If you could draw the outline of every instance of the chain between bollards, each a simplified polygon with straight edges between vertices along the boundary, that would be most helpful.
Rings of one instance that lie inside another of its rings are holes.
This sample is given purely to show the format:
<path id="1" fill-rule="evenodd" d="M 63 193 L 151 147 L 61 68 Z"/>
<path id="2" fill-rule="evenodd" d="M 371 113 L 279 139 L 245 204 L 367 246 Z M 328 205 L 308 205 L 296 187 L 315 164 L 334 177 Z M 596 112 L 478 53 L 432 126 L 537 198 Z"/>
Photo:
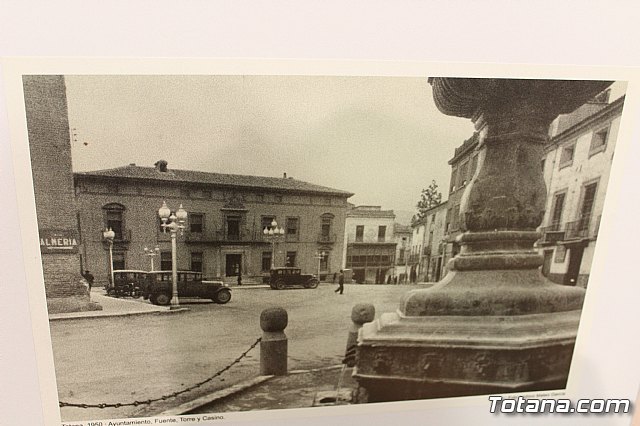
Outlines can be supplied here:
<path id="1" fill-rule="evenodd" d="M 210 377 L 187 388 L 159 397 L 140 401 L 136 401 L 124 403 L 102 403 L 94 404 L 59 402 L 59 407 L 91 408 L 97 408 L 101 409 L 108 408 L 119 408 L 121 407 L 147 405 L 156 402 L 174 398 L 182 394 L 195 389 L 209 382 L 223 373 L 239 362 L 254 348 L 261 342 L 262 337 L 259 337 L 251 346 L 238 357 L 228 365 L 220 370 Z"/>

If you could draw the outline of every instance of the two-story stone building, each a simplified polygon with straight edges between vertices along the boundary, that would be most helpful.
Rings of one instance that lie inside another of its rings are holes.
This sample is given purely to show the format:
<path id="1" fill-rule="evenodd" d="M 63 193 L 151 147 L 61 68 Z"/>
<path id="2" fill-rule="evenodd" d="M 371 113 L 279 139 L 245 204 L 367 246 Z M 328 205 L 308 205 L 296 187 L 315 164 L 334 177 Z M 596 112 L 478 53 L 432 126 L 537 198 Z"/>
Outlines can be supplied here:
<path id="1" fill-rule="evenodd" d="M 353 271 L 353 279 L 358 283 L 382 284 L 387 282 L 389 276 L 393 276 L 396 250 L 396 242 L 394 236 L 394 227 L 395 215 L 393 210 L 382 210 L 380 206 L 355 206 L 347 212 L 346 217 L 344 240 L 345 249 L 345 263 L 347 268 Z"/>
<path id="2" fill-rule="evenodd" d="M 114 269 L 150 269 L 150 262 L 143 249 L 158 246 L 160 253 L 156 269 L 171 270 L 170 235 L 161 229 L 158 211 L 164 200 L 173 212 L 181 205 L 189 213 L 184 236 L 178 236 L 177 253 L 178 270 L 202 271 L 205 277 L 220 277 L 230 281 L 241 272 L 244 281 L 257 280 L 267 274 L 271 266 L 298 266 L 305 273 L 315 273 L 318 269 L 318 252 L 326 253 L 319 266 L 323 275 L 335 272 L 342 266 L 344 226 L 350 193 L 289 178 L 249 176 L 171 169 L 162 159 L 152 167 L 143 167 L 133 164 L 112 169 L 73 174 L 82 241 L 81 252 L 84 265 L 94 273 L 97 284 L 107 282 L 109 273 L 108 245 L 101 237 L 105 227 L 114 230 L 113 261 Z M 270 228 L 274 220 L 286 233 L 274 244 L 263 233 L 265 227 Z"/>

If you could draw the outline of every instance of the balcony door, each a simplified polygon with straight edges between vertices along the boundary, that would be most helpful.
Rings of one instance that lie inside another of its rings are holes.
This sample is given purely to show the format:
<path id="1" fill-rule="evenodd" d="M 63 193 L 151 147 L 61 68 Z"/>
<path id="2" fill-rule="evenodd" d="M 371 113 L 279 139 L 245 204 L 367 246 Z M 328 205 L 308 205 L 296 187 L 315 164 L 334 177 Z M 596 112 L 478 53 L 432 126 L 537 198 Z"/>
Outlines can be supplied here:
<path id="1" fill-rule="evenodd" d="M 226 221 L 226 239 L 232 241 L 236 241 L 240 240 L 240 230 L 241 216 L 227 216 Z"/>

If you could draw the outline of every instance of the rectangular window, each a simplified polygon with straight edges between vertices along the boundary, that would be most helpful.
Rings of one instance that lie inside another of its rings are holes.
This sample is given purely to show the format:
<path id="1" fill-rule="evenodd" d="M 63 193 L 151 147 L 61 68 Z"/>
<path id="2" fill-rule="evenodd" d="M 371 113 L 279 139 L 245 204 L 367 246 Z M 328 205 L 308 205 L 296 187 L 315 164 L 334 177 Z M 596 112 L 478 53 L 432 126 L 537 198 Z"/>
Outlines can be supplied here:
<path id="1" fill-rule="evenodd" d="M 275 219 L 275 217 L 273 216 L 261 216 L 261 230 L 262 230 L 266 229 L 264 228 L 271 229 L 271 224 Z"/>
<path id="2" fill-rule="evenodd" d="M 188 216 L 189 223 L 189 228 L 191 233 L 202 233 L 204 230 L 204 215 L 199 213 L 193 213 Z"/>
<path id="3" fill-rule="evenodd" d="M 607 142 L 609 132 L 609 128 L 607 127 L 594 132 L 591 142 L 589 154 L 590 156 L 605 150 Z"/>
<path id="4" fill-rule="evenodd" d="M 122 270 L 126 269 L 125 254 L 120 252 L 114 252 L 113 255 L 113 269 L 116 270 Z"/>
<path id="5" fill-rule="evenodd" d="M 379 226 L 378 229 L 378 242 L 384 242 L 385 240 L 386 230 L 386 226 Z"/>
<path id="6" fill-rule="evenodd" d="M 355 241 L 358 242 L 363 242 L 364 228 L 364 226 L 362 225 L 358 225 L 356 226 L 356 230 Z"/>
<path id="7" fill-rule="evenodd" d="M 261 270 L 262 272 L 266 272 L 270 271 L 272 264 L 272 253 L 273 252 L 270 251 L 266 252 L 262 252 L 262 259 Z"/>
<path id="8" fill-rule="evenodd" d="M 299 218 L 290 217 L 286 219 L 286 236 L 287 240 L 292 241 L 297 241 L 299 237 L 298 233 L 299 225 Z"/>
<path id="9" fill-rule="evenodd" d="M 597 183 L 592 183 L 584 187 L 583 199 L 580 218 L 578 227 L 580 231 L 587 230 L 589 226 L 593 208 L 597 186 Z"/>
<path id="10" fill-rule="evenodd" d="M 560 169 L 568 166 L 572 165 L 574 156 L 575 148 L 575 144 L 572 145 L 563 147 L 561 153 L 559 167 Z"/>
<path id="11" fill-rule="evenodd" d="M 295 267 L 296 265 L 296 252 L 294 251 L 287 251 L 286 256 L 286 266 L 289 267 Z"/>
<path id="12" fill-rule="evenodd" d="M 473 156 L 471 162 L 471 166 L 468 173 L 469 175 L 469 181 L 474 174 L 475 174 L 478 162 L 478 156 L 477 154 Z"/>
<path id="13" fill-rule="evenodd" d="M 333 216 L 329 214 L 324 214 L 321 219 L 321 230 L 320 241 L 327 242 L 332 240 L 331 230 L 333 218 Z"/>
<path id="14" fill-rule="evenodd" d="M 560 194 L 556 194 L 554 200 L 554 204 L 552 212 L 551 223 L 550 225 L 553 227 L 552 231 L 559 231 L 561 222 L 564 205 L 566 194 L 561 192 Z"/>
<path id="15" fill-rule="evenodd" d="M 203 253 L 201 252 L 192 252 L 191 255 L 191 271 L 198 272 L 203 272 Z"/>
<path id="16" fill-rule="evenodd" d="M 172 270 L 172 257 L 171 252 L 161 252 L 160 267 L 162 271 L 168 271 Z"/>
<path id="17" fill-rule="evenodd" d="M 405 251 L 404 247 L 399 250 L 398 258 L 398 262 L 400 263 L 404 263 Z"/>
<path id="18" fill-rule="evenodd" d="M 459 184 L 458 186 L 461 187 L 465 186 L 467 182 L 468 177 L 467 176 L 467 168 L 469 163 L 466 160 L 459 168 L 458 174 Z"/>
<path id="19" fill-rule="evenodd" d="M 457 171 L 454 167 L 452 170 L 450 184 L 450 193 L 454 192 L 456 189 L 456 188 L 457 180 L 456 182 L 457 176 Z"/>
<path id="20" fill-rule="evenodd" d="M 122 210 L 106 210 L 106 227 L 112 229 L 115 234 L 114 240 L 123 241 L 123 214 Z"/>
<path id="21" fill-rule="evenodd" d="M 241 218 L 238 216 L 229 216 L 226 218 L 227 232 L 227 240 L 236 241 L 240 240 L 240 222 Z"/>

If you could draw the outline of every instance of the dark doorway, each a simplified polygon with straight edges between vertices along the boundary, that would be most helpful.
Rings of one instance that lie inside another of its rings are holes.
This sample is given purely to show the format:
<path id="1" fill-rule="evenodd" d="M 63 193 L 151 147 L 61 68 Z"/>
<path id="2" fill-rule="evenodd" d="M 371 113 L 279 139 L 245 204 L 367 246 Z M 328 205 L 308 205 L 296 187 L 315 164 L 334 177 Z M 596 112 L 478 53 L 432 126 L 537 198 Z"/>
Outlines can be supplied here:
<path id="1" fill-rule="evenodd" d="M 363 269 L 354 269 L 353 272 L 353 278 L 356 282 L 356 283 L 360 284 L 364 283 L 365 279 L 365 270 Z"/>
<path id="2" fill-rule="evenodd" d="M 240 272 L 242 258 L 242 254 L 226 254 L 226 265 L 225 272 L 226 276 L 238 276 Z"/>
<path id="3" fill-rule="evenodd" d="M 566 274 L 564 280 L 564 284 L 574 286 L 577 284 L 584 248 L 583 246 L 571 246 L 569 250 L 569 262 Z"/>

